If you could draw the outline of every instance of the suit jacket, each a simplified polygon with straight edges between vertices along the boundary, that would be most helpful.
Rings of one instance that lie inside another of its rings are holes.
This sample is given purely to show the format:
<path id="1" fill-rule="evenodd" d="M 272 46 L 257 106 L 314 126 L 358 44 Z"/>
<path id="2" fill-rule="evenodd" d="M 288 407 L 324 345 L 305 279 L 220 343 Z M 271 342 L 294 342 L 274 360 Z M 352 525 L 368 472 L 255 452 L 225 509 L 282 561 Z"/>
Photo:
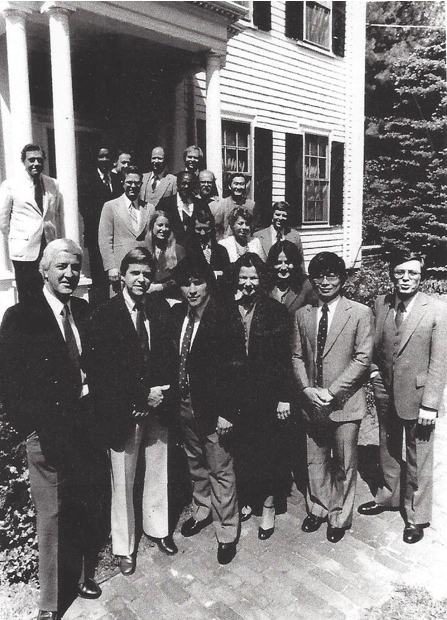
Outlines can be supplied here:
<path id="1" fill-rule="evenodd" d="M 403 324 L 399 343 L 397 347 L 387 345 L 386 330 L 390 327 L 395 331 L 394 311 L 395 297 L 391 294 L 378 297 L 375 304 L 376 328 L 373 364 L 372 369 L 380 370 L 380 377 L 388 393 L 393 395 L 395 407 L 398 415 L 404 419 L 417 419 L 421 406 L 438 410 L 442 409 L 442 400 L 447 374 L 447 305 L 441 301 L 419 292 L 409 315 Z"/>
<path id="2" fill-rule="evenodd" d="M 366 414 L 366 399 L 362 385 L 368 376 L 373 350 L 373 315 L 368 307 L 341 296 L 338 303 L 327 337 L 323 355 L 323 387 L 328 388 L 334 396 L 331 406 L 330 418 L 337 422 L 360 419 Z M 295 330 L 292 349 L 294 373 L 298 388 L 301 393 L 306 387 L 316 387 L 316 373 L 317 307 L 308 305 L 296 312 L 295 321 Z"/>
<path id="3" fill-rule="evenodd" d="M 119 268 L 123 258 L 129 251 L 135 247 L 144 245 L 150 218 L 155 210 L 153 206 L 140 202 L 141 220 L 138 231 L 134 230 L 133 223 L 129 213 L 127 196 L 123 195 L 104 204 L 101 215 L 99 226 L 98 236 L 99 246 L 105 271 L 114 268 Z"/>
<path id="4" fill-rule="evenodd" d="M 239 257 L 237 250 L 236 242 L 235 237 L 232 235 L 220 240 L 219 243 L 221 245 L 226 249 L 231 263 L 236 262 Z M 264 254 L 259 240 L 254 238 L 248 242 L 248 251 L 257 254 L 262 258 Z"/>
<path id="5" fill-rule="evenodd" d="M 256 203 L 247 197 L 242 205 L 238 205 L 230 195 L 225 198 L 216 198 L 214 203 L 212 206 L 213 214 L 215 218 L 216 230 L 223 231 L 223 235 L 227 236 L 231 234 L 231 230 L 229 227 L 228 218 L 230 213 L 235 207 L 240 206 L 251 213 L 253 216 L 253 225 L 255 229 L 258 225 L 259 215 L 259 211 L 255 204 Z"/>
<path id="6" fill-rule="evenodd" d="M 255 238 L 259 238 L 264 254 L 262 257 L 264 261 L 266 261 L 270 250 L 273 244 L 272 241 L 271 231 L 270 227 L 269 227 L 253 233 Z M 303 249 L 300 234 L 294 229 L 289 229 L 289 231 L 285 234 L 283 238 L 288 241 L 292 243 L 297 247 L 303 257 Z M 301 265 L 304 273 L 305 269 L 304 257 Z"/>
<path id="7" fill-rule="evenodd" d="M 117 174 L 110 174 L 111 182 L 111 189 L 104 183 L 95 169 L 85 181 L 81 187 L 81 193 L 79 201 L 79 209 L 84 221 L 84 243 L 86 247 L 98 248 L 98 231 L 101 214 L 104 204 L 109 201 L 122 195 L 123 191 L 122 183 Z"/>
<path id="8" fill-rule="evenodd" d="M 171 196 L 177 193 L 176 178 L 175 176 L 171 174 L 163 173 L 162 177 L 159 182 L 155 190 L 153 190 L 151 184 L 152 184 L 153 174 L 151 171 L 143 175 L 142 184 L 140 192 L 140 197 L 143 202 L 149 203 L 156 207 L 158 204 L 161 198 Z"/>
<path id="9" fill-rule="evenodd" d="M 79 401 L 78 385 L 74 379 L 67 346 L 51 309 L 43 295 L 32 304 L 17 304 L 6 311 L 0 329 L 0 395 L 6 416 L 22 438 L 37 431 L 45 456 L 51 461 L 67 460 L 67 456 L 64 452 L 73 440 L 73 431 L 77 416 L 75 412 Z M 90 314 L 87 302 L 72 296 L 71 301 L 72 315 L 79 332 L 84 350 L 86 324 Z"/>
<path id="10" fill-rule="evenodd" d="M 5 180 L 0 187 L 0 230 L 9 238 L 9 253 L 11 260 L 24 261 L 32 261 L 37 260 L 41 247 L 42 235 L 44 235 L 47 242 L 63 236 L 63 201 L 57 180 L 42 174 L 41 179 L 43 190 L 43 215 L 40 211 L 34 197 L 34 185 L 32 180 L 25 170 L 22 174 L 11 180 Z"/>
<path id="11" fill-rule="evenodd" d="M 96 310 L 89 325 L 86 354 L 86 365 L 97 417 L 107 446 L 117 450 L 121 448 L 136 421 L 132 414 L 133 410 L 143 411 L 147 410 L 147 398 L 151 387 L 162 385 L 172 385 L 171 390 L 164 392 L 167 405 L 156 409 L 155 413 L 160 415 L 162 420 L 168 421 L 169 408 L 177 395 L 176 370 L 169 307 L 165 301 L 153 295 L 148 296 L 145 306 L 150 328 L 150 358 L 146 364 L 136 330 L 121 292 Z"/>
<path id="12" fill-rule="evenodd" d="M 302 284 L 301 289 L 298 291 L 291 288 L 284 297 L 281 302 L 287 309 L 290 315 L 293 317 L 297 310 L 308 304 L 313 305 L 317 305 L 318 301 L 318 296 L 307 278 Z"/>
<path id="13" fill-rule="evenodd" d="M 186 364 L 193 410 L 201 432 L 208 436 L 215 431 L 218 417 L 221 416 L 231 422 L 235 422 L 240 405 L 240 373 L 243 365 L 244 353 L 243 330 L 236 333 L 233 329 L 235 318 L 231 318 L 232 309 L 228 308 L 211 298 L 205 309 L 198 329 L 190 349 Z M 172 308 L 175 324 L 174 331 L 177 360 L 179 360 L 180 342 L 182 327 L 187 311 L 187 304 L 178 304 Z M 179 362 L 176 369 L 178 378 Z"/>
<path id="14" fill-rule="evenodd" d="M 180 217 L 177 206 L 177 194 L 161 198 L 157 206 L 157 209 L 165 211 L 168 215 L 175 238 L 178 243 L 183 243 L 184 239 L 194 232 L 195 220 L 194 212 L 200 207 L 200 199 L 194 198 L 193 205 L 193 214 L 185 226 Z"/>

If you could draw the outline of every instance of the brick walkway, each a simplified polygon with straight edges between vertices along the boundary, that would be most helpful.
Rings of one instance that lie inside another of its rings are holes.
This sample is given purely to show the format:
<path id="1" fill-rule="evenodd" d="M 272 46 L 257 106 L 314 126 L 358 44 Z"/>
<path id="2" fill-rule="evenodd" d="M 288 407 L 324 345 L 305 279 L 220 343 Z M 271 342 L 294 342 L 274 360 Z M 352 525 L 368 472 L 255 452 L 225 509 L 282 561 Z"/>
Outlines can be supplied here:
<path id="1" fill-rule="evenodd" d="M 317 533 L 304 534 L 300 528 L 305 512 L 303 497 L 296 489 L 290 498 L 287 514 L 277 516 L 275 534 L 266 542 L 257 539 L 258 518 L 254 517 L 243 525 L 237 556 L 229 566 L 219 566 L 216 559 L 217 546 L 211 526 L 195 537 L 186 540 L 178 532 L 175 536 L 180 552 L 171 559 L 154 547 L 148 547 L 138 555 L 137 571 L 128 579 L 119 574 L 102 584 L 103 596 L 95 601 L 76 600 L 64 616 L 64 620 L 200 620 L 352 620 L 363 618 L 365 609 L 383 604 L 395 590 L 395 586 L 402 583 L 426 587 L 435 597 L 447 597 L 447 582 L 445 575 L 447 556 L 447 542 L 441 530 L 447 525 L 447 418 L 438 422 L 435 455 L 435 499 L 433 525 L 426 530 L 424 540 L 413 546 L 402 542 L 403 521 L 399 513 L 386 513 L 373 517 L 364 517 L 355 513 L 353 527 L 336 546 L 326 541 L 324 525 Z M 372 498 L 365 480 L 359 479 L 356 505 Z M 375 429 L 366 429 L 366 437 L 370 436 L 374 442 Z M 361 449 L 367 453 L 374 450 L 371 445 Z"/>

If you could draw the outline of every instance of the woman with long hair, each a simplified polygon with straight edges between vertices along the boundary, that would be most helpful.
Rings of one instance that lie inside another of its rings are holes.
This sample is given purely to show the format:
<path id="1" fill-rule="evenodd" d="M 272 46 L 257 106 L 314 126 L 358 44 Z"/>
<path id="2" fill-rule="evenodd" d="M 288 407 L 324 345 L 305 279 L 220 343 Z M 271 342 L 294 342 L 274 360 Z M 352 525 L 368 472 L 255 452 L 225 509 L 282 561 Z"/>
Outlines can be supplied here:
<path id="1" fill-rule="evenodd" d="M 147 246 L 156 263 L 155 279 L 150 288 L 148 293 L 162 292 L 167 296 L 178 296 L 177 286 L 172 278 L 172 271 L 176 266 L 185 256 L 184 247 L 177 243 L 172 229 L 168 214 L 164 211 L 160 210 L 156 210 L 150 220 L 148 234 L 146 238 Z"/>

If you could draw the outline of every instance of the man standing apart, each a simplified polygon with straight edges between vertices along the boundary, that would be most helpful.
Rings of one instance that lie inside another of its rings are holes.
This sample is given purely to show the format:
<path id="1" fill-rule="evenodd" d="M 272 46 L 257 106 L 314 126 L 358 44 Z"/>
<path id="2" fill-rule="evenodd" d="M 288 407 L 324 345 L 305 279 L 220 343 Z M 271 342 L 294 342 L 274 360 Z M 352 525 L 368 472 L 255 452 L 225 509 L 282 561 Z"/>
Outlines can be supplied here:
<path id="1" fill-rule="evenodd" d="M 61 596 L 66 574 L 74 569 L 71 564 L 73 547 L 90 525 L 78 517 L 79 506 L 73 496 L 73 489 L 83 484 L 82 469 L 85 464 L 79 454 L 80 446 L 86 443 L 87 437 L 79 434 L 78 421 L 88 409 L 88 386 L 81 355 L 85 342 L 85 325 L 89 315 L 88 303 L 73 296 L 81 275 L 82 251 L 72 240 L 59 239 L 50 243 L 44 250 L 41 262 L 41 270 L 45 283 L 42 295 L 26 305 L 20 303 L 7 310 L 0 329 L 0 358 L 1 398 L 7 418 L 22 437 L 26 439 L 31 494 L 36 507 L 39 556 L 40 609 L 38 620 L 58 620 L 63 612 Z M 78 592 L 83 598 L 97 598 L 102 592 L 89 574 L 83 574 Z"/>
<path id="2" fill-rule="evenodd" d="M 168 174 L 166 170 L 165 155 L 164 149 L 159 146 L 152 149 L 151 160 L 151 171 L 143 175 L 140 197 L 143 201 L 156 207 L 161 198 L 171 196 L 176 193 L 176 179 L 174 175 Z"/>
<path id="3" fill-rule="evenodd" d="M 173 307 L 176 312 L 176 340 L 179 352 L 178 383 L 181 393 L 181 422 L 192 485 L 193 501 L 193 515 L 182 525 L 181 532 L 185 537 L 194 536 L 213 521 L 218 542 L 218 562 L 223 565 L 231 562 L 236 553 L 236 542 L 239 526 L 239 516 L 233 460 L 228 441 L 238 409 L 237 396 L 237 376 L 241 369 L 244 343 L 236 341 L 231 329 L 232 322 L 227 310 L 213 299 L 211 292 L 213 276 L 210 270 L 197 266 L 185 259 L 177 267 L 174 277 L 181 288 L 186 304 Z"/>
<path id="4" fill-rule="evenodd" d="M 308 516 L 303 520 L 302 531 L 309 533 L 318 530 L 324 521 L 328 520 L 327 539 L 336 544 L 351 526 L 355 494 L 358 461 L 357 444 L 360 423 L 366 412 L 366 399 L 362 385 L 369 370 L 373 347 L 373 318 L 371 310 L 363 305 L 345 298 L 342 293 L 342 288 L 347 276 L 344 261 L 333 252 L 320 252 L 309 263 L 309 276 L 319 297 L 318 307 L 307 305 L 296 313 L 293 349 L 293 365 L 306 423 L 308 468 L 309 479 L 307 497 Z"/>
<path id="5" fill-rule="evenodd" d="M 376 494 L 375 500 L 361 505 L 358 510 L 362 515 L 375 515 L 388 510 L 399 509 L 402 495 L 406 518 L 403 541 L 410 544 L 419 542 L 423 537 L 423 528 L 430 523 L 432 515 L 433 473 L 433 451 L 435 422 L 440 409 L 447 375 L 447 308 L 444 303 L 428 296 L 419 290 L 423 275 L 424 261 L 421 255 L 405 251 L 398 251 L 390 263 L 390 276 L 394 286 L 394 293 L 378 297 L 375 305 L 376 321 L 375 347 L 371 375 L 380 427 L 380 461 L 383 477 L 383 481 Z M 403 494 L 401 492 L 402 442 L 405 430 L 406 462 Z"/>
<path id="6" fill-rule="evenodd" d="M 5 180 L 0 187 L 0 229 L 9 238 L 9 254 L 14 266 L 19 302 L 34 298 L 42 292 L 42 278 L 39 272 L 39 265 L 45 245 L 62 235 L 62 215 L 63 201 L 59 189 L 58 182 L 42 173 L 46 157 L 44 149 L 39 145 L 27 144 L 20 153 L 24 168 L 23 173 L 18 177 L 11 180 Z"/>
<path id="7" fill-rule="evenodd" d="M 135 248 L 125 255 L 121 264 L 121 275 L 125 289 L 95 311 L 91 325 L 88 358 L 91 377 L 92 390 L 105 440 L 110 450 L 112 486 L 111 528 L 113 553 L 119 557 L 121 572 L 125 575 L 133 574 L 136 565 L 135 549 L 134 484 L 139 453 L 143 451 L 145 463 L 143 502 L 143 531 L 154 540 L 162 551 L 170 555 L 178 552 L 169 530 L 168 509 L 168 416 L 173 407 L 171 387 L 175 381 L 175 350 L 172 344 L 168 305 L 156 296 L 146 296 L 155 274 L 155 265 L 147 248 Z"/>

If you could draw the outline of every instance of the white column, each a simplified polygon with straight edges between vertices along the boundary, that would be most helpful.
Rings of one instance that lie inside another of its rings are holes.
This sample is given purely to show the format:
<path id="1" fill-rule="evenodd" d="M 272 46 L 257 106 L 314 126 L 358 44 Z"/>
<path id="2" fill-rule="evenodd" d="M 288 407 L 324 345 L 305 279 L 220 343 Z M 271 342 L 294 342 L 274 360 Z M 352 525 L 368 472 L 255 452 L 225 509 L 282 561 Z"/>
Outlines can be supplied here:
<path id="1" fill-rule="evenodd" d="M 14 171 L 19 172 L 23 167 L 20 158 L 20 152 L 25 144 L 32 142 L 32 125 L 27 48 L 26 27 L 25 23 L 27 14 L 31 13 L 30 9 L 23 7 L 20 3 L 12 2 L 0 2 L 0 9 L 4 16 L 6 28 L 9 93 L 11 120 L 11 144 L 14 155 Z"/>
<path id="2" fill-rule="evenodd" d="M 222 156 L 221 111 L 220 75 L 221 63 L 221 56 L 211 51 L 207 53 L 206 62 L 206 84 L 207 88 L 206 95 L 206 167 L 213 172 L 216 178 L 216 183 L 220 193 L 222 190 Z"/>
<path id="3" fill-rule="evenodd" d="M 52 77 L 53 109 L 57 176 L 64 199 L 64 220 L 65 236 L 79 243 L 80 239 L 78 207 L 77 172 L 73 94 L 69 22 L 69 13 L 75 9 L 66 2 L 47 1 L 40 10 L 49 14 Z"/>

